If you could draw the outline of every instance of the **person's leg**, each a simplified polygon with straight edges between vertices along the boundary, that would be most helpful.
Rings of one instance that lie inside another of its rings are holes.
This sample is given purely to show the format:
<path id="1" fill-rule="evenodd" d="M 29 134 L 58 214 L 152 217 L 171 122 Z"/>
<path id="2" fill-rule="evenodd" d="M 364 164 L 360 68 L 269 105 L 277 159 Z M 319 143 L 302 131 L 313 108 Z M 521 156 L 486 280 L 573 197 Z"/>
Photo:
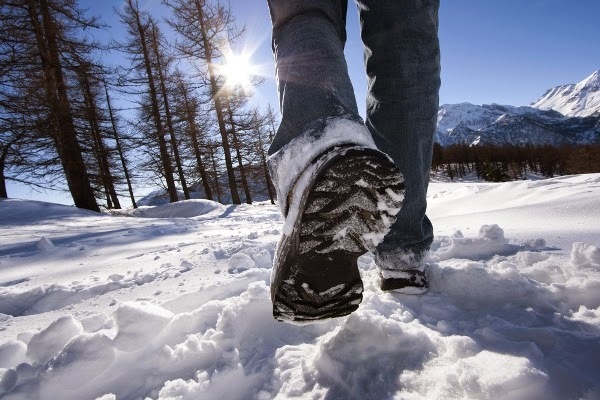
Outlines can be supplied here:
<path id="1" fill-rule="evenodd" d="M 299 1 L 279 0 L 268 0 L 273 25 L 272 44 L 275 58 L 279 97 L 282 116 L 281 124 L 269 150 L 270 155 L 275 153 L 291 140 L 311 128 L 317 121 L 322 123 L 326 118 L 338 116 L 358 120 L 358 112 L 352 85 L 349 78 L 343 50 L 346 38 L 346 29 L 345 25 L 347 0 L 303 0 Z"/>
<path id="2" fill-rule="evenodd" d="M 268 0 L 273 27 L 272 42 L 276 65 L 276 71 L 282 120 L 269 149 L 271 173 L 276 184 L 281 206 L 296 179 L 315 157 L 332 147 L 344 144 L 357 144 L 375 148 L 370 135 L 358 113 L 356 102 L 343 51 L 346 38 L 346 21 L 347 0 Z M 332 125 L 336 121 L 336 130 Z M 290 143 L 296 138 L 296 143 Z"/>
<path id="3" fill-rule="evenodd" d="M 361 35 L 365 49 L 365 62 L 368 79 L 367 114 L 366 124 L 380 150 L 390 155 L 404 176 L 406 191 L 404 203 L 390 232 L 376 249 L 375 262 L 382 270 L 385 278 L 388 271 L 423 270 L 422 258 L 428 250 L 433 240 L 432 224 L 426 215 L 426 194 L 430 173 L 432 149 L 436 127 L 440 81 L 440 58 L 438 36 L 438 18 L 439 0 L 399 0 L 393 1 L 371 0 L 357 0 L 361 25 Z"/>
<path id="4" fill-rule="evenodd" d="M 404 185 L 398 169 L 389 157 L 377 149 L 369 131 L 359 116 L 344 57 L 346 0 L 269 0 L 273 26 L 273 48 L 275 54 L 282 115 L 282 121 L 269 151 L 269 168 L 278 193 L 278 201 L 285 217 L 282 233 L 275 253 L 271 278 L 271 294 L 274 318 L 293 323 L 303 323 L 346 315 L 356 310 L 362 299 L 363 286 L 357 263 L 358 257 L 376 246 L 389 230 L 402 201 Z"/>

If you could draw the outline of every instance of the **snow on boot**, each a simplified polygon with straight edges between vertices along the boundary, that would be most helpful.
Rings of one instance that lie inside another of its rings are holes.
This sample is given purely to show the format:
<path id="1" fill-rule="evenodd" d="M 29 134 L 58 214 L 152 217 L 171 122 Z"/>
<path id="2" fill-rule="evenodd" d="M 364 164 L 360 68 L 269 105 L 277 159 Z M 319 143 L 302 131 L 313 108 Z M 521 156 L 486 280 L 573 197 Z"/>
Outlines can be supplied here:
<path id="1" fill-rule="evenodd" d="M 399 271 L 385 270 L 381 270 L 380 273 L 381 279 L 380 288 L 384 291 L 391 291 L 403 294 L 420 294 L 426 292 L 429 287 L 425 272 L 418 270 Z"/>
<path id="2" fill-rule="evenodd" d="M 357 264 L 358 257 L 377 246 L 388 232 L 402 204 L 404 193 L 403 179 L 399 171 L 387 155 L 377 150 L 357 146 L 335 147 L 317 158 L 298 179 L 289 194 L 286 219 L 283 234 L 276 251 L 271 287 L 274 317 L 279 320 L 300 324 L 347 315 L 356 310 L 362 299 L 363 286 Z"/>

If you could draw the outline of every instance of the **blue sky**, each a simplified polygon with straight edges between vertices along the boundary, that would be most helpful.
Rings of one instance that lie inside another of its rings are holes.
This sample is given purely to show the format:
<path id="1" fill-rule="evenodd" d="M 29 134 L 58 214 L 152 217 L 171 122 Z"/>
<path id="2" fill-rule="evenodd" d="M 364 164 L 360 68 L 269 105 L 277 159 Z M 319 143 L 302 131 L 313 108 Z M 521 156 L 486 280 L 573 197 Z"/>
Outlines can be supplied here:
<path id="1" fill-rule="evenodd" d="M 527 105 L 543 94 L 548 88 L 561 84 L 579 82 L 600 67 L 600 0 L 507 0 L 499 1 L 465 0 L 442 0 L 440 11 L 440 37 L 442 56 L 442 87 L 440 93 L 440 104 L 448 103 L 469 102 L 477 104 L 498 103 L 516 105 Z M 256 62 L 268 64 L 272 75 L 273 65 L 270 47 L 269 18 L 265 1 L 232 0 L 231 4 L 240 22 L 244 22 L 248 30 L 247 40 L 262 42 L 256 54 Z M 360 109 L 364 103 L 366 86 L 356 6 L 350 1 L 348 13 L 346 56 Z M 267 82 L 259 92 L 276 91 L 273 82 Z"/>
<path id="2" fill-rule="evenodd" d="M 600 0 L 508 0 L 498 1 L 476 0 L 442 0 L 440 11 L 440 38 L 442 57 L 442 86 L 440 92 L 440 104 L 470 102 L 475 104 L 494 103 L 517 105 L 528 105 L 554 85 L 578 82 L 600 68 Z M 277 98 L 270 41 L 270 21 L 266 0 L 230 0 L 231 7 L 239 25 L 246 25 L 246 35 L 238 46 L 253 49 L 252 63 L 259 64 L 266 78 L 262 86 L 256 89 L 255 101 L 263 106 L 270 103 L 277 108 Z M 364 109 L 366 84 L 356 6 L 349 0 L 346 53 L 350 73 L 360 110 Z M 112 12 L 112 7 L 120 5 L 123 0 L 81 0 L 79 4 L 89 9 L 90 14 L 99 16 L 112 27 L 103 35 L 119 38 L 123 32 Z M 22 187 L 9 184 L 8 190 L 9 196 L 73 204 L 68 194 L 50 192 L 41 194 Z M 141 5 L 156 15 L 163 15 L 163 8 L 158 0 L 140 0 Z"/>
<path id="3" fill-rule="evenodd" d="M 561 84 L 578 82 L 600 68 L 600 0 L 505 0 L 501 1 L 471 0 L 442 0 L 440 11 L 440 37 L 442 56 L 442 87 L 440 93 L 440 104 L 464 102 L 479 104 L 494 102 L 515 105 L 526 105 L 534 101 L 549 88 Z M 270 21 L 266 0 L 230 0 L 231 7 L 239 25 L 246 25 L 246 34 L 240 45 L 256 49 L 252 61 L 260 65 L 268 80 L 257 90 L 258 102 L 277 103 L 274 75 L 274 66 L 270 43 Z M 359 107 L 364 103 L 366 86 L 357 12 L 354 3 L 349 0 L 348 14 L 346 55 Z M 101 15 L 118 37 L 119 25 L 112 15 L 112 7 L 121 4 L 122 0 L 84 0 L 80 3 L 94 14 Z M 158 0 L 140 0 L 140 5 L 161 16 L 163 8 Z"/>

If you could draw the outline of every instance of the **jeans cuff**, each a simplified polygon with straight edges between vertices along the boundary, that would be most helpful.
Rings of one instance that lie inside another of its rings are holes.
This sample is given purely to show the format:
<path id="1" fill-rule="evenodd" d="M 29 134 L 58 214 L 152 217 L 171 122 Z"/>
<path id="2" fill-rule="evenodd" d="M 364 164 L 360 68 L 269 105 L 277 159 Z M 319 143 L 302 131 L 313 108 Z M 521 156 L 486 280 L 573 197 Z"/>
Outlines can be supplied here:
<path id="1" fill-rule="evenodd" d="M 394 271 L 412 271 L 416 270 L 424 272 L 426 265 L 426 260 L 428 252 L 426 251 L 419 253 L 409 251 L 399 250 L 401 251 L 387 252 L 383 254 L 376 253 L 374 259 L 375 264 L 380 268 L 382 274 L 391 273 L 392 275 Z"/>

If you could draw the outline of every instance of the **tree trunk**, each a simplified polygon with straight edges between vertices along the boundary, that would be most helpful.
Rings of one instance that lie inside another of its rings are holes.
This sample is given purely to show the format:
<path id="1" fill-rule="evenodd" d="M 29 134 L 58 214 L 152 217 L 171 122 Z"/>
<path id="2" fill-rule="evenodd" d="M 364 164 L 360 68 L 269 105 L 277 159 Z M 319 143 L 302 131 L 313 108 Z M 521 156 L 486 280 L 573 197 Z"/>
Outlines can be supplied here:
<path id="1" fill-rule="evenodd" d="M 212 146 L 209 146 L 210 154 L 214 173 L 216 189 L 218 202 L 222 204 L 222 201 L 220 187 L 218 179 L 218 174 L 216 162 L 214 154 L 214 150 Z"/>
<path id="2" fill-rule="evenodd" d="M 116 144 L 117 149 L 121 163 L 124 173 L 133 208 L 137 208 L 137 206 L 133 192 L 132 186 L 128 170 L 124 156 L 118 133 L 116 127 L 116 122 L 114 118 L 107 86 L 105 81 L 103 81 L 104 86 L 106 95 L 107 106 L 111 123 L 113 133 Z"/>
<path id="3" fill-rule="evenodd" d="M 6 184 L 5 169 L 6 165 L 5 164 L 5 160 L 8 152 L 8 148 L 7 146 L 4 150 L 3 148 L 2 154 L 0 154 L 0 198 L 8 198 Z"/>
<path id="4" fill-rule="evenodd" d="M 64 171 L 68 186 L 76 207 L 96 211 L 100 211 L 88 176 L 80 145 L 77 138 L 69 99 L 60 61 L 56 23 L 51 14 L 47 0 L 41 0 L 37 1 L 29 0 L 28 9 L 37 43 L 39 54 L 41 58 L 47 99 L 50 108 L 53 128 L 53 139 Z M 36 10 L 36 2 L 40 7 L 42 22 L 40 23 L 38 14 Z"/>
<path id="5" fill-rule="evenodd" d="M 202 181 L 203 186 L 205 193 L 205 197 L 210 200 L 213 200 L 212 191 L 209 184 L 206 169 L 202 160 L 200 148 L 198 140 L 198 132 L 195 120 L 195 116 L 188 98 L 187 89 L 182 81 L 181 83 L 180 89 L 184 99 L 184 104 L 191 137 L 198 168 Z"/>
<path id="6" fill-rule="evenodd" d="M 267 158 L 264 149 L 262 139 L 259 132 L 258 139 L 258 150 L 262 165 L 268 192 L 271 204 L 275 205 L 275 197 L 273 189 L 273 184 L 269 172 L 267 162 Z"/>
<path id="7" fill-rule="evenodd" d="M 151 68 L 151 63 L 146 41 L 146 34 L 140 20 L 139 14 L 137 9 L 135 9 L 136 24 L 140 38 L 140 40 L 149 87 L 153 120 L 157 131 L 161 161 L 164 170 L 170 202 L 178 202 L 178 196 L 173 177 L 173 173 L 171 161 L 164 135 L 164 131 L 160 115 L 160 110 L 158 104 L 157 92 Z"/>
<path id="8" fill-rule="evenodd" d="M 252 204 L 252 199 L 251 194 L 247 180 L 246 174 L 241 154 L 241 146 L 237 136 L 234 121 L 233 114 L 231 108 L 228 103 L 227 109 L 228 111 L 229 121 L 231 128 L 231 132 L 233 139 L 234 146 L 238 163 L 239 172 L 242 185 L 246 199 L 246 204 Z"/>
<path id="9" fill-rule="evenodd" d="M 232 132 L 233 136 L 235 149 L 239 168 L 240 176 L 241 181 L 244 192 L 246 199 L 246 204 L 252 204 L 252 198 L 250 189 L 248 183 L 245 168 L 243 164 L 243 160 L 241 154 L 241 147 L 235 131 Z"/>
<path id="10" fill-rule="evenodd" d="M 110 210 L 112 208 L 121 209 L 120 203 L 115 188 L 113 178 L 111 173 L 107 155 L 107 150 L 102 139 L 101 132 L 98 120 L 97 110 L 97 106 L 92 93 L 87 70 L 81 70 L 81 81 L 84 92 L 84 101 L 88 110 L 87 117 L 90 127 L 95 149 L 101 180 L 104 187 L 107 199 L 107 206 Z"/>
<path id="11" fill-rule="evenodd" d="M 170 142 L 173 150 L 173 154 L 180 179 L 185 200 L 190 200 L 190 195 L 185 178 L 174 129 L 173 127 L 166 87 L 163 71 L 162 63 L 157 41 L 157 34 L 154 22 L 152 22 L 152 41 L 157 63 L 157 69 L 163 100 L 165 111 L 165 115 L 167 126 L 170 136 Z"/>
<path id="12" fill-rule="evenodd" d="M 212 98 L 214 102 L 215 110 L 217 117 L 218 125 L 221 137 L 230 190 L 233 204 L 241 204 L 237 189 L 237 185 L 230 152 L 230 147 L 224 120 L 223 111 L 223 107 L 220 100 L 219 91 L 216 79 L 216 76 L 212 62 L 212 52 L 204 19 L 204 12 L 201 4 L 199 0 L 195 0 L 200 26 L 205 55 L 205 60 L 207 64 L 211 88 Z"/>

